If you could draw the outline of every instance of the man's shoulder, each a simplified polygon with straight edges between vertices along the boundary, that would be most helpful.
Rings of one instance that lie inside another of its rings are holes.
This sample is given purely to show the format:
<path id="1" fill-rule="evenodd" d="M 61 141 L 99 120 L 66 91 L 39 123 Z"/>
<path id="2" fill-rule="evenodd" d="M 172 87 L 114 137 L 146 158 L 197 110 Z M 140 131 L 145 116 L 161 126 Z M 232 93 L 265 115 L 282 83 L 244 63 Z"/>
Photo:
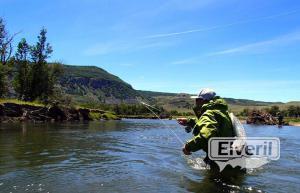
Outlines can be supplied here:
<path id="1" fill-rule="evenodd" d="M 216 114 L 216 110 L 212 109 L 207 109 L 207 110 L 203 112 L 201 116 L 198 120 L 198 122 L 200 122 L 204 119 L 206 119 L 214 117 Z"/>
<path id="2" fill-rule="evenodd" d="M 209 109 L 205 111 L 202 115 L 199 120 L 201 120 L 202 117 L 202 119 L 205 118 L 211 118 L 218 119 L 218 117 L 229 117 L 229 115 L 228 111 L 224 111 L 219 109 Z"/>

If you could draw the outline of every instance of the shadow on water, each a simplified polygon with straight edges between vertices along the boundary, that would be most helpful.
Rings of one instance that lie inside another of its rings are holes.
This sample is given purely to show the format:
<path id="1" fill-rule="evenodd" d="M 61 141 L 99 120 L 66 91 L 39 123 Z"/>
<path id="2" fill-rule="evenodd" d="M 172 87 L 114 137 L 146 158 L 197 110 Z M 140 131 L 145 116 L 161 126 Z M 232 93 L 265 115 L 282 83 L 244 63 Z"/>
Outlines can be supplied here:
<path id="1" fill-rule="evenodd" d="M 226 174 L 221 174 L 210 170 L 206 170 L 202 172 L 203 177 L 200 181 L 196 181 L 188 180 L 186 182 L 185 188 L 190 192 L 209 193 L 228 192 L 238 192 L 240 191 L 242 186 L 245 179 L 245 174 L 243 173 L 237 173 L 233 175 L 228 173 Z"/>
<path id="2" fill-rule="evenodd" d="M 202 158 L 190 158 L 186 157 L 186 160 L 189 166 L 200 173 L 196 174 L 197 175 L 201 175 L 201 179 L 194 180 L 196 179 L 185 178 L 182 181 L 182 185 L 187 191 L 192 192 L 217 193 L 220 192 L 239 192 L 243 190 L 244 182 L 247 176 L 246 172 L 235 169 L 230 168 L 224 169 L 221 173 L 217 170 L 211 170 L 205 163 Z"/>

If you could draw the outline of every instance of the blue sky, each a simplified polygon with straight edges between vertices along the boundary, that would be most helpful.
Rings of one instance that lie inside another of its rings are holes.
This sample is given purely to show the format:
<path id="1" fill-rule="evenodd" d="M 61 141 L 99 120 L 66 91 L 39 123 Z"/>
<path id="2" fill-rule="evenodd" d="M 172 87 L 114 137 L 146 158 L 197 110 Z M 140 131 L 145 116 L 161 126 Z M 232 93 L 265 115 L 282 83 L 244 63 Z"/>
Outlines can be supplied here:
<path id="1" fill-rule="evenodd" d="M 131 84 L 135 89 L 170 92 L 197 93 L 200 88 L 207 87 L 214 88 L 218 94 L 225 97 L 242 98 L 269 101 L 300 101 L 300 2 L 287 0 L 222 0 L 126 0 L 53 0 L 49 1 L 31 0 L 0 0 L 0 15 L 5 19 L 10 32 L 22 32 L 16 37 L 16 42 L 24 36 L 30 43 L 34 43 L 41 27 L 46 27 L 48 31 L 48 38 L 54 49 L 51 60 L 74 65 L 93 65 L 101 67 Z"/>

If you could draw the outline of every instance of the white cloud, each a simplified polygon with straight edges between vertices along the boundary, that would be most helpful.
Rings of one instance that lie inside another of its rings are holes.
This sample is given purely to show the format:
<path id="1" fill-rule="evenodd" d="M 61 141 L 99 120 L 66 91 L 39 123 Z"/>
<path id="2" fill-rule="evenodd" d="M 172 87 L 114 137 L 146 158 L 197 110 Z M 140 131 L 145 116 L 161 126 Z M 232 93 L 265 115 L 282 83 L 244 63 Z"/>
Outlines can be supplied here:
<path id="1" fill-rule="evenodd" d="M 295 43 L 295 42 L 300 40 L 300 32 L 295 32 L 297 33 L 291 33 L 281 36 L 275 38 L 270 40 L 268 40 L 252 43 L 247 44 L 243 45 L 233 48 L 227 49 L 220 51 L 214 52 L 207 55 L 212 56 L 219 55 L 232 54 L 245 52 L 250 53 L 248 52 L 255 53 L 265 52 L 268 50 L 273 49 L 276 47 L 284 46 L 289 44 L 291 43 Z"/>
<path id="2" fill-rule="evenodd" d="M 204 28 L 194 29 L 182 31 L 173 32 L 167 33 L 155 34 L 142 37 L 143 38 L 147 39 L 156 38 L 161 38 L 168 37 L 177 36 L 194 33 L 210 31 L 213 30 L 226 28 L 231 27 L 237 25 L 255 22 L 272 19 L 289 15 L 294 14 L 299 12 L 299 10 L 294 10 L 292 11 L 284 12 L 277 14 L 267 16 L 256 18 L 245 20 L 241 20 L 236 22 L 220 25 Z"/>
<path id="3" fill-rule="evenodd" d="M 148 39 L 155 38 L 159 38 L 168 37 L 181 35 L 193 33 L 200 32 L 208 31 L 213 30 L 221 27 L 219 26 L 216 26 L 208 28 L 196 29 L 191 30 L 176 32 L 167 33 L 157 34 L 151 35 L 143 37 L 143 38 Z"/>
<path id="4" fill-rule="evenodd" d="M 178 13 L 179 11 L 183 12 L 187 11 L 191 11 L 203 8 L 208 6 L 213 3 L 218 2 L 215 0 L 164 0 L 159 2 L 150 4 L 146 3 L 137 3 L 134 7 L 139 9 L 133 9 L 132 13 L 128 13 L 125 17 L 119 19 L 117 23 L 114 24 L 110 27 L 115 31 L 135 31 L 140 32 L 142 31 L 154 22 L 164 20 L 164 15 L 168 15 L 172 13 Z"/>
<path id="5" fill-rule="evenodd" d="M 297 43 L 300 39 L 300 31 L 290 33 L 268 40 L 266 40 L 247 44 L 236 47 L 223 50 L 204 54 L 199 54 L 198 56 L 185 58 L 176 60 L 169 63 L 172 65 L 176 65 L 195 64 L 200 64 L 202 60 L 204 62 L 204 58 L 211 57 L 219 55 L 238 54 L 239 53 L 262 53 L 270 51 L 279 47 L 282 47 L 287 46 L 291 44 Z"/>

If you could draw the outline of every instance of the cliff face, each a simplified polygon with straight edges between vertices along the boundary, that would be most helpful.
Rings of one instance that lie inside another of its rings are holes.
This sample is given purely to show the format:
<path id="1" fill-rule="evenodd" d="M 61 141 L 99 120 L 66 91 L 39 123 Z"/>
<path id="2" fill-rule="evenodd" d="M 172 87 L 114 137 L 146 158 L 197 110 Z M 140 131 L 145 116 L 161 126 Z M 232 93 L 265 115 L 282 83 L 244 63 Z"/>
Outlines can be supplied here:
<path id="1" fill-rule="evenodd" d="M 122 80 L 116 76 L 113 75 L 100 68 L 91 66 L 70 66 L 64 65 L 64 75 L 60 79 L 60 84 L 63 90 L 68 94 L 72 95 L 75 101 L 80 102 L 85 102 L 89 101 L 106 103 L 110 104 L 114 104 L 123 102 L 128 103 L 136 103 L 135 97 L 140 96 L 139 92 L 133 89 L 132 86 Z"/>

